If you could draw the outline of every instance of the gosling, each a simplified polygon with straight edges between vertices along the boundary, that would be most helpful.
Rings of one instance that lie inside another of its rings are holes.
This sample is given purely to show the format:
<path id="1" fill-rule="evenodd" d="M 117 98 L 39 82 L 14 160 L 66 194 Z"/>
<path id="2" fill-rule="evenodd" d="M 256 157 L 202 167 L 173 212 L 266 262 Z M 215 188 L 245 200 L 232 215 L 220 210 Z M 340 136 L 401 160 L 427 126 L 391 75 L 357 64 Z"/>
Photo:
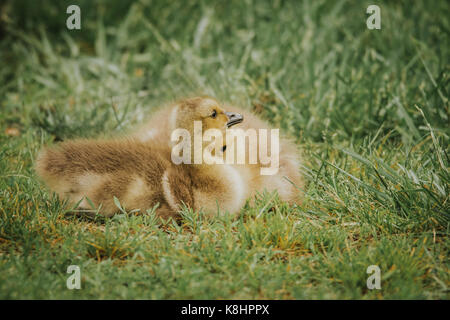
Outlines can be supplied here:
<path id="1" fill-rule="evenodd" d="M 36 172 L 52 191 L 56 192 L 61 198 L 66 198 L 72 206 L 78 204 L 77 210 L 87 210 L 91 203 L 97 208 L 99 213 L 105 216 L 111 216 L 119 211 L 114 200 L 115 196 L 126 210 L 139 210 L 144 211 L 152 208 L 157 204 L 156 214 L 164 218 L 177 216 L 182 205 L 210 214 L 225 213 L 237 214 L 245 203 L 248 187 L 237 169 L 230 165 L 188 164 L 174 164 L 171 160 L 171 151 L 166 142 L 158 139 L 143 142 L 134 137 L 106 140 L 87 139 L 64 142 L 55 147 L 43 149 L 36 160 Z M 177 104 L 177 112 L 171 115 L 169 125 L 174 128 L 184 128 L 194 135 L 193 121 L 200 121 L 204 129 L 216 129 L 224 133 L 227 128 L 242 121 L 242 117 L 235 113 L 226 112 L 214 100 L 204 99 L 186 99 Z M 212 149 L 224 150 L 222 145 Z M 212 153 L 212 157 L 220 155 Z"/>

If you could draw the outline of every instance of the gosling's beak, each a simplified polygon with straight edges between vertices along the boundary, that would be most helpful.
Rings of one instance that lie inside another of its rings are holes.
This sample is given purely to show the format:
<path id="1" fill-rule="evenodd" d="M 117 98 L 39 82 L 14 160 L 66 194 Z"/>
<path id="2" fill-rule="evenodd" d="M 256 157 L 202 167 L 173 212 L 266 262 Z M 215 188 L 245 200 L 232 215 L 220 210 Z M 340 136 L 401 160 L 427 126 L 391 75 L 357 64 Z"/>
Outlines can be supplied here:
<path id="1" fill-rule="evenodd" d="M 242 122 L 243 121 L 243 117 L 241 114 L 232 112 L 225 112 L 225 113 L 228 118 L 228 120 L 227 124 L 226 124 L 228 128 L 234 125 Z"/>

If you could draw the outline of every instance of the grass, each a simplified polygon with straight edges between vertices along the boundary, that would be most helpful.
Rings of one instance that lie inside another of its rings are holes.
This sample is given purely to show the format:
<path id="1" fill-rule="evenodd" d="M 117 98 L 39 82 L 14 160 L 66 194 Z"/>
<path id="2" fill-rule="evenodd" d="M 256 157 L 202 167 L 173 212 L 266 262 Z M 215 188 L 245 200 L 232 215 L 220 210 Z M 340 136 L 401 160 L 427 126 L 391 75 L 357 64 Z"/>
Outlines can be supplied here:
<path id="1" fill-rule="evenodd" d="M 367 30 L 366 25 L 368 1 L 229 1 L 220 3 L 185 1 L 78 1 L 82 15 L 82 29 L 70 31 L 65 28 L 66 8 L 75 1 L 48 1 L 43 4 L 34 1 L 10 0 L 0 4 L 0 297 L 4 299 L 242 299 L 449 299 L 450 204 L 449 199 L 449 22 L 450 4 L 445 1 L 416 1 L 413 6 L 407 1 L 377 1 L 381 9 L 382 30 Z M 304 152 L 303 172 L 307 181 L 302 204 L 291 207 L 279 201 L 276 194 L 264 194 L 244 207 L 238 217 L 208 217 L 184 208 L 181 223 L 160 220 L 151 215 L 121 214 L 109 219 L 66 216 L 67 206 L 44 188 L 32 168 L 37 152 L 43 146 L 74 137 L 94 137 L 120 134 L 140 123 L 159 106 L 182 96 L 205 93 L 252 110 L 298 141 Z M 82 290 L 70 290 L 66 287 L 68 265 L 81 266 Z M 367 266 L 380 266 L 382 290 L 367 290 Z"/>

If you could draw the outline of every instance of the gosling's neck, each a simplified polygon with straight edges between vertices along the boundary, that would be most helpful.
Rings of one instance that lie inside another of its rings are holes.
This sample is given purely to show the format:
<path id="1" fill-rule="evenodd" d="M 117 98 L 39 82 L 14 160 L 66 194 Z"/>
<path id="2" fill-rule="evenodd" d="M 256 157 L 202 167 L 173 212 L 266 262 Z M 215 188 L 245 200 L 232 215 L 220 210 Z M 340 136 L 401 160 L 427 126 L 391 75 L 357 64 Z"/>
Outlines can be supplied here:
<path id="1" fill-rule="evenodd" d="M 239 211 L 245 203 L 245 201 L 248 196 L 248 189 L 243 178 L 237 169 L 230 165 L 226 164 L 216 164 L 212 165 L 204 164 L 199 164 L 197 165 L 188 165 L 193 183 L 194 189 L 208 196 L 213 202 L 215 207 L 216 199 L 222 209 L 231 213 L 235 213 Z"/>

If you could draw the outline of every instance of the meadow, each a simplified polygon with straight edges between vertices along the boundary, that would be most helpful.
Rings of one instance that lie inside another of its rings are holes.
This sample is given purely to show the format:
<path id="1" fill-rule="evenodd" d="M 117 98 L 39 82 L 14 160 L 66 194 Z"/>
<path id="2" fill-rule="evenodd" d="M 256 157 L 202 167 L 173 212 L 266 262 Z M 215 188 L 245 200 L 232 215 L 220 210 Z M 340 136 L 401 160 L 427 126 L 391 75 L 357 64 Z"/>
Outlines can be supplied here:
<path id="1" fill-rule="evenodd" d="M 381 30 L 369 30 L 366 25 L 368 1 L 148 1 L 47 1 L 5 0 L 0 5 L 0 299 L 449 299 L 450 198 L 449 143 L 450 1 L 376 1 L 381 9 Z M 118 136 L 136 127 L 161 106 L 178 98 L 206 94 L 253 111 L 296 141 L 303 154 L 302 172 L 306 181 L 302 203 L 290 207 L 268 192 L 249 200 L 238 216 L 220 215 L 212 217 L 183 208 L 180 221 L 160 220 L 149 210 L 146 214 L 122 213 L 108 219 L 79 217 L 67 214 L 71 208 L 48 191 L 32 169 L 39 149 L 75 137 Z M 81 9 L 81 30 L 66 29 L 66 7 L 76 3 Z M 68 265 L 79 265 L 81 272 L 81 290 L 69 290 L 66 285 Z M 366 283 L 369 265 L 378 265 L 381 272 L 381 289 L 368 290 Z"/>

